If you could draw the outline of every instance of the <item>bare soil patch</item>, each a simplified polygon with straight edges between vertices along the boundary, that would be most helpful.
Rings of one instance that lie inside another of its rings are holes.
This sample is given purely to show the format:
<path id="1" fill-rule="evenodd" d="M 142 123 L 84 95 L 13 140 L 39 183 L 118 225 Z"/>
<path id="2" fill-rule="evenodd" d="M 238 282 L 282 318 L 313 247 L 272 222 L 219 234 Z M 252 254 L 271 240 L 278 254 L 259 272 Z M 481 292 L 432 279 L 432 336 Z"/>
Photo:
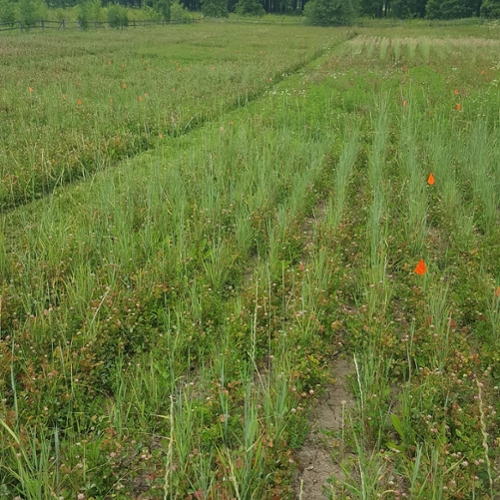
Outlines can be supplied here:
<path id="1" fill-rule="evenodd" d="M 339 357 L 332 362 L 332 375 L 335 381 L 327 386 L 325 392 L 318 405 L 312 412 L 311 429 L 302 448 L 297 452 L 297 459 L 299 466 L 299 472 L 296 479 L 296 498 L 302 500 L 323 500 L 327 497 L 323 494 L 328 478 L 333 477 L 341 481 L 345 479 L 342 469 L 339 464 L 335 463 L 332 458 L 332 452 L 334 448 L 338 448 L 338 439 L 335 434 L 342 429 L 343 421 L 348 410 L 354 407 L 355 403 L 354 399 L 348 388 L 348 377 L 353 374 L 354 370 L 352 363 Z"/>

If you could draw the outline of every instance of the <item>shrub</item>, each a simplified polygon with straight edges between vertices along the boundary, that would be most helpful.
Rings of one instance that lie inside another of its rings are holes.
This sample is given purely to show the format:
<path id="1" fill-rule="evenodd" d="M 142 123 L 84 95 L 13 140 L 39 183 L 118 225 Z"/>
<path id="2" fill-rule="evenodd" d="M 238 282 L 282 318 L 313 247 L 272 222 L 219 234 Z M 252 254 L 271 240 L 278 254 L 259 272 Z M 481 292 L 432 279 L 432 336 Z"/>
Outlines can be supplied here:
<path id="1" fill-rule="evenodd" d="M 201 0 L 201 10 L 202 14 L 206 17 L 219 18 L 228 18 L 229 14 L 226 0 Z"/>
<path id="2" fill-rule="evenodd" d="M 83 29 L 87 29 L 90 27 L 90 23 L 92 19 L 92 5 L 89 1 L 85 1 L 78 5 L 77 10 L 77 19 L 81 28 Z"/>
<path id="3" fill-rule="evenodd" d="M 172 21 L 179 22 L 186 22 L 190 21 L 191 17 L 188 10 L 180 3 L 180 0 L 176 0 L 171 3 L 170 10 L 170 17 Z"/>
<path id="4" fill-rule="evenodd" d="M 430 19 L 459 19 L 471 17 L 476 13 L 477 9 L 474 4 L 453 0 L 429 0 L 426 6 L 426 17 Z"/>
<path id="5" fill-rule="evenodd" d="M 110 27 L 116 28 L 128 26 L 128 15 L 127 10 L 123 7 L 117 4 L 114 4 L 107 9 L 107 19 Z"/>
<path id="6" fill-rule="evenodd" d="M 306 5 L 304 11 L 308 23 L 317 26 L 332 26 L 351 25 L 355 17 L 355 8 L 352 0 L 310 0 Z"/>
<path id="7" fill-rule="evenodd" d="M 0 0 L 0 23 L 12 23 L 17 20 L 18 21 L 16 4 L 9 0 Z"/>
<path id="8" fill-rule="evenodd" d="M 482 17 L 491 18 L 500 18 L 500 0 L 484 0 L 481 6 L 480 12 Z"/>
<path id="9" fill-rule="evenodd" d="M 162 18 L 166 20 L 170 20 L 171 16 L 171 9 L 170 0 L 157 0 L 155 3 L 155 10 L 159 13 Z"/>
<path id="10" fill-rule="evenodd" d="M 265 10 L 259 0 L 239 0 L 236 6 L 235 10 L 237 14 L 242 15 L 262 16 L 265 14 Z"/>
<path id="11" fill-rule="evenodd" d="M 162 19 L 162 15 L 154 8 L 144 4 L 142 8 L 141 9 L 141 19 L 151 19 L 158 20 L 158 21 Z"/>
<path id="12" fill-rule="evenodd" d="M 104 21 L 105 19 L 105 12 L 103 8 L 100 0 L 94 0 L 94 1 L 90 3 L 91 16 L 92 20 L 100 21 Z"/>
<path id="13" fill-rule="evenodd" d="M 59 22 L 61 22 L 66 19 L 66 13 L 64 9 L 62 8 L 55 8 L 53 12 L 54 18 Z"/>
<path id="14" fill-rule="evenodd" d="M 18 3 L 18 13 L 19 17 L 22 21 L 25 28 L 29 28 L 35 25 L 36 21 L 40 19 L 45 17 L 47 7 L 42 1 L 30 0 L 20 0 Z"/>

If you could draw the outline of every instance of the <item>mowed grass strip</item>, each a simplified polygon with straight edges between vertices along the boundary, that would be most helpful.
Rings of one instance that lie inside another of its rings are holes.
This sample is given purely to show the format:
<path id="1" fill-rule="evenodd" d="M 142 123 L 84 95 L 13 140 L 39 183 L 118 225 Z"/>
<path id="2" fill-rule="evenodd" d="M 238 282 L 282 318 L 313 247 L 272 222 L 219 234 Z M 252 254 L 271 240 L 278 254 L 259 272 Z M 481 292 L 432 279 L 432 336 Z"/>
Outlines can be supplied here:
<path id="1" fill-rule="evenodd" d="M 55 187 L 80 178 L 154 146 L 163 138 L 184 134 L 197 124 L 244 104 L 288 74 L 345 38 L 345 31 L 318 30 L 302 27 L 273 26 L 261 27 L 205 23 L 197 26 L 171 26 L 148 30 L 107 31 L 94 33 L 58 32 L 2 36 L 2 80 L 0 84 L 0 133 L 2 138 L 0 160 L 0 210 L 46 195 Z"/>

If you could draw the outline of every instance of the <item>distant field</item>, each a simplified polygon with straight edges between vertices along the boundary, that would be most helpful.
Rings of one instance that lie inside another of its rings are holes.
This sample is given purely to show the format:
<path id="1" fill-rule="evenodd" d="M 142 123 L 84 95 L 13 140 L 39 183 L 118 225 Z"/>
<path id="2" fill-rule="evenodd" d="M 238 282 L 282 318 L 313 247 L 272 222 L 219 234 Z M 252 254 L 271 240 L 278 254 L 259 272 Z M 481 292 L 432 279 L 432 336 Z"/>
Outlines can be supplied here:
<path id="1" fill-rule="evenodd" d="M 206 24 L 91 33 L 55 32 L 8 36 L 2 34 L 2 79 L 0 83 L 0 134 L 2 138 L 2 153 L 0 157 L 0 207 L 10 207 L 47 194 L 56 186 L 90 174 L 128 156 L 134 155 L 155 145 L 160 137 L 177 136 L 206 120 L 243 105 L 269 85 L 345 38 L 345 32 L 332 36 L 329 30 L 310 30 L 278 26 L 270 27 L 227 25 L 222 29 L 219 24 Z"/>
<path id="2" fill-rule="evenodd" d="M 311 499 L 322 487 L 308 483 L 300 449 L 309 431 L 310 408 L 322 407 L 325 386 L 339 384 L 339 356 L 352 368 L 344 382 L 353 399 L 334 402 L 342 420 L 334 430 L 319 432 L 318 444 L 331 458 L 331 480 L 324 485 L 325 499 L 494 499 L 500 488 L 500 396 L 500 129 L 500 43 L 496 27 L 398 28 L 315 29 L 302 27 L 208 24 L 139 32 L 71 33 L 2 37 L 1 128 L 0 313 L 0 499 L 115 499 L 244 500 Z"/>

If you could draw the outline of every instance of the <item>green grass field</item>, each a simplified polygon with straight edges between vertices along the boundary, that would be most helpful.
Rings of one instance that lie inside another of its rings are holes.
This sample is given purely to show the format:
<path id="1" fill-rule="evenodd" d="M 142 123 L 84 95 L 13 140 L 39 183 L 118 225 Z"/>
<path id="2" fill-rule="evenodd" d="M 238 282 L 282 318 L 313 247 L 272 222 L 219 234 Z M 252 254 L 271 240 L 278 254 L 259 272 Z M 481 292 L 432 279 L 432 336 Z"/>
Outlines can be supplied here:
<path id="1" fill-rule="evenodd" d="M 207 23 L 136 31 L 1 35 L 0 135 L 0 498 L 30 500 L 68 499 L 271 500 L 300 498 L 300 448 L 308 433 L 310 409 L 322 404 L 322 390 L 335 381 L 339 356 L 353 367 L 348 381 L 354 404 L 343 412 L 341 429 L 325 437 L 332 462 L 343 469 L 325 485 L 325 499 L 495 499 L 500 489 L 499 387 L 500 383 L 500 28 L 494 26 L 328 29 Z"/>

